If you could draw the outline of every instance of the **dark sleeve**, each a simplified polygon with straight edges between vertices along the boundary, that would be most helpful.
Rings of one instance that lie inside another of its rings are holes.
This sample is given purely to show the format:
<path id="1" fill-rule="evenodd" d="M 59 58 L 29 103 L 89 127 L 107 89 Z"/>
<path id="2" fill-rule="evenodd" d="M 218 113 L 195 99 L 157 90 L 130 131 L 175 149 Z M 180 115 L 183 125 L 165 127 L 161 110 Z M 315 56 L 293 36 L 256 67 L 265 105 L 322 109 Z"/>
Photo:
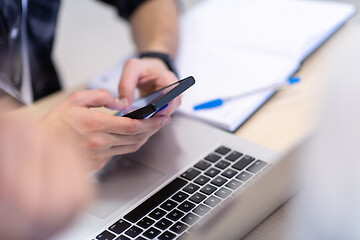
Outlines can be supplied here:
<path id="1" fill-rule="evenodd" d="M 148 0 L 99 0 L 99 1 L 115 6 L 118 10 L 119 15 L 124 18 L 127 19 L 129 19 L 132 14 L 137 8 L 139 6 L 144 2 Z"/>

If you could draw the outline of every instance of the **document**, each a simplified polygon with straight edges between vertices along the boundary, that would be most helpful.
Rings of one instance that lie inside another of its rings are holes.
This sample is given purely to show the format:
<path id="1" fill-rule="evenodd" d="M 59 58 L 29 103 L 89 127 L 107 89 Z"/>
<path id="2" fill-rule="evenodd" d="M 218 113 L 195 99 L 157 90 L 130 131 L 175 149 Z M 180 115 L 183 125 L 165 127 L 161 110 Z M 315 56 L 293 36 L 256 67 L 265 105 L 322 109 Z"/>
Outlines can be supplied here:
<path id="1" fill-rule="evenodd" d="M 211 109 L 193 110 L 195 105 L 214 99 L 237 95 L 285 81 L 299 69 L 303 61 L 355 13 L 355 8 L 350 4 L 334 2 L 294 0 L 251 0 L 247 1 L 231 0 L 208 0 L 200 3 L 184 15 L 181 24 L 181 39 L 177 65 L 182 78 L 191 73 L 197 81 L 195 85 L 184 94 L 182 105 L 178 111 L 189 116 L 202 120 L 226 130 L 233 132 L 273 95 L 275 91 L 268 91 L 230 101 L 219 107 Z"/>

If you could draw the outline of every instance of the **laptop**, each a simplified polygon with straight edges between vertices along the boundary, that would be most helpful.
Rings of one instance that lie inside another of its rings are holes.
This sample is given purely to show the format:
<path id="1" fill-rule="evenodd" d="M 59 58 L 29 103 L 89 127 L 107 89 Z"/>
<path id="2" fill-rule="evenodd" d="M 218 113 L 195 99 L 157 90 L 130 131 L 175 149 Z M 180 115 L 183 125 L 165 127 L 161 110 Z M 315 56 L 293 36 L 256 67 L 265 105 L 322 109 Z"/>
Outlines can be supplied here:
<path id="1" fill-rule="evenodd" d="M 171 122 L 156 134 L 136 153 L 114 157 L 96 176 L 99 193 L 92 205 L 82 212 L 72 225 L 53 238 L 56 239 L 186 239 L 190 238 L 199 239 L 199 232 L 204 239 L 235 239 L 239 239 L 247 233 L 293 195 L 293 189 L 289 179 L 291 175 L 291 164 L 277 152 L 244 140 L 236 136 L 203 123 L 175 113 Z M 216 235 L 205 234 L 215 224 L 222 229 L 221 215 L 230 211 L 242 220 L 235 222 L 235 227 L 225 223 L 225 230 L 230 232 L 227 236 L 220 232 Z M 233 205 L 236 211 L 231 211 Z"/>

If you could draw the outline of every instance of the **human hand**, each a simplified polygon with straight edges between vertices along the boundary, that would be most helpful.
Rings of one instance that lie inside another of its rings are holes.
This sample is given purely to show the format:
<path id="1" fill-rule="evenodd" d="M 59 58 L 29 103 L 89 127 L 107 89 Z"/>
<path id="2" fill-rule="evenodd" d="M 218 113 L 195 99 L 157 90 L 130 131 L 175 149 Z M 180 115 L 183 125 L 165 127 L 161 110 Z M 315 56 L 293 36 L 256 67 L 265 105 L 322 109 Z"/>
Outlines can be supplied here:
<path id="1" fill-rule="evenodd" d="M 94 109 L 91 107 L 100 107 L 104 106 L 113 109 L 122 109 L 128 105 L 121 100 L 114 98 L 107 90 L 89 90 L 85 91 L 80 91 L 72 94 L 63 102 L 50 111 L 42 120 L 42 124 L 51 128 L 62 129 L 63 132 L 68 132 L 72 138 L 77 138 L 86 148 L 92 163 L 93 168 L 98 169 L 102 167 L 110 160 L 112 156 L 122 154 L 133 152 L 140 148 L 153 134 L 169 121 L 169 116 L 155 116 L 149 119 L 139 120 L 115 116 Z"/>
<path id="2" fill-rule="evenodd" d="M 89 169 L 88 162 L 85 154 L 76 142 L 56 130 L 30 124 L 18 118 L 0 116 L 0 217 L 0 239 L 46 239 L 67 225 L 91 198 L 93 191 L 91 184 L 87 180 Z"/>
<path id="3" fill-rule="evenodd" d="M 142 58 L 141 59 L 135 58 L 128 60 L 125 65 L 123 71 L 120 81 L 119 86 L 119 93 L 120 97 L 127 100 L 131 104 L 134 99 L 134 93 L 136 88 L 138 88 L 141 96 L 144 96 L 178 81 L 177 77 L 172 72 L 168 70 L 167 66 L 163 62 L 163 61 L 157 58 L 152 58 Z M 179 106 L 181 102 L 181 97 L 179 96 L 170 102 L 167 108 L 154 115 L 156 116 L 163 115 L 169 117 Z"/>

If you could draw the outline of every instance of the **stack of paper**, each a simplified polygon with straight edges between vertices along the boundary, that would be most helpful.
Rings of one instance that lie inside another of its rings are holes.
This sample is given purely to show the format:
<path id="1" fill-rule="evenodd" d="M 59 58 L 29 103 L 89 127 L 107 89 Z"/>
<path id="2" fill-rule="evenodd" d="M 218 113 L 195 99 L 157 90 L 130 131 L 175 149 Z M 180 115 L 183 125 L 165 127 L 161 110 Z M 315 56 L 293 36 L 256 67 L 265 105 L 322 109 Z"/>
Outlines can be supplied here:
<path id="1" fill-rule="evenodd" d="M 349 4 L 334 2 L 294 0 L 205 0 L 183 15 L 181 23 L 181 38 L 177 64 L 181 79 L 191 75 L 196 79 L 196 84 L 184 93 L 182 105 L 179 109 L 180 113 L 202 120 L 229 131 L 234 131 L 260 107 L 275 91 L 268 91 L 231 101 L 220 107 L 212 109 L 194 111 L 193 107 L 198 104 L 213 99 L 236 95 L 284 81 L 290 77 L 300 66 L 302 61 L 329 37 L 355 13 L 355 8 Z M 91 81 L 90 88 L 108 88 L 115 96 L 117 93 L 117 84 L 120 77 L 123 61 L 121 61 L 109 71 Z"/>

